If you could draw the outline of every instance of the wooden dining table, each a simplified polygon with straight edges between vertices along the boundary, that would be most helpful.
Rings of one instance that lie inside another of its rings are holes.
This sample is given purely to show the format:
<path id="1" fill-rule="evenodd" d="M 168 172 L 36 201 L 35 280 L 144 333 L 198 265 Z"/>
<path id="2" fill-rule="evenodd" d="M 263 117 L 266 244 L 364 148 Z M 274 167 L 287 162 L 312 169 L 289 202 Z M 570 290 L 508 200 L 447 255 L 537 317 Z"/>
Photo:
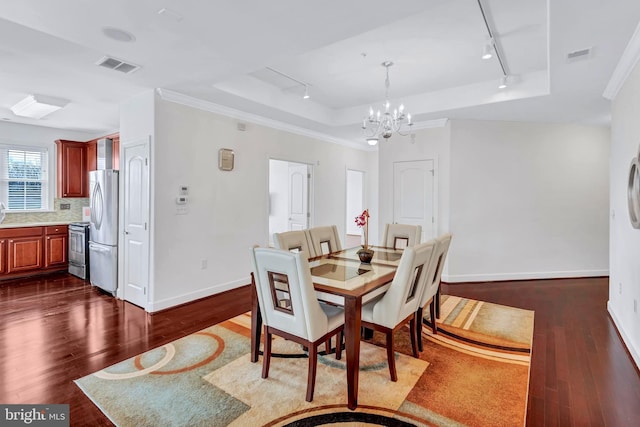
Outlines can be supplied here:
<path id="1" fill-rule="evenodd" d="M 370 264 L 360 263 L 357 252 L 361 247 L 356 247 L 335 252 L 311 259 L 309 264 L 315 289 L 321 298 L 328 293 L 332 302 L 343 302 L 345 313 L 345 325 L 344 329 L 345 341 L 348 407 L 353 410 L 357 408 L 361 328 L 361 312 L 363 301 L 367 301 L 385 292 L 393 279 L 402 254 L 402 249 L 374 247 L 374 256 Z M 256 292 L 254 287 L 252 301 L 251 361 L 258 362 L 262 321 Z"/>

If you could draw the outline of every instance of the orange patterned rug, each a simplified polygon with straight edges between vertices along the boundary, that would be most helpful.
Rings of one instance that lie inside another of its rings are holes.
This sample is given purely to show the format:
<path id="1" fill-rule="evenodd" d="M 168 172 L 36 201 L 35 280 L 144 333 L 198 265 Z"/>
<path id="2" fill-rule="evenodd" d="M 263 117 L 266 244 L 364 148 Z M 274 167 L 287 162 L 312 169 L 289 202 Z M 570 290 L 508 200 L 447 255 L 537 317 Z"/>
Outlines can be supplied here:
<path id="1" fill-rule="evenodd" d="M 118 426 L 307 426 L 325 425 L 446 426 L 505 426 L 524 425 L 526 410 L 531 344 L 533 333 L 533 312 L 472 300 L 444 296 L 437 335 L 432 335 L 430 326 L 424 328 L 425 348 L 418 359 L 411 357 L 408 329 L 399 330 L 396 337 L 398 382 L 390 382 L 383 335 L 375 334 L 372 339 L 362 343 L 358 409 L 352 412 L 346 408 L 346 383 L 344 361 L 337 361 L 334 354 L 320 355 L 313 403 L 305 401 L 307 358 L 300 345 L 278 338 L 274 340 L 271 367 L 268 379 L 261 379 L 261 363 L 250 363 L 250 314 L 242 315 L 77 380 L 77 384 L 98 407 Z"/>

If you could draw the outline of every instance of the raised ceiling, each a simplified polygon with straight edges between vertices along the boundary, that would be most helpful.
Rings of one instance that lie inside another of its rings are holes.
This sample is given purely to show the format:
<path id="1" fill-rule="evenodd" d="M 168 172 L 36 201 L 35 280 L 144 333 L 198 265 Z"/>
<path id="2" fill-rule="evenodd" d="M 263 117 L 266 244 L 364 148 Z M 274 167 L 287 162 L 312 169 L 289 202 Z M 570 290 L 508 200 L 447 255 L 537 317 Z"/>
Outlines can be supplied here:
<path id="1" fill-rule="evenodd" d="M 377 108 L 384 99 L 384 68 L 379 64 L 390 59 L 395 65 L 390 68 L 390 97 L 393 102 L 403 102 L 419 126 L 435 119 L 450 118 L 568 122 L 607 124 L 611 104 L 601 95 L 640 19 L 640 1 L 567 0 L 553 3 L 546 0 L 481 0 L 510 80 L 508 89 L 496 89 L 503 70 L 496 59 L 482 60 L 480 56 L 488 34 L 477 0 L 405 0 L 394 3 L 372 0 L 302 2 L 298 0 L 256 1 L 112 0 L 104 3 L 85 0 L 25 0 L 0 2 L 0 118 L 14 122 L 83 131 L 98 134 L 118 129 L 120 103 L 144 91 L 161 87 L 163 93 L 216 104 L 248 116 L 265 118 L 341 141 L 364 143 L 359 126 L 370 104 Z M 70 100 L 66 107 L 40 120 L 16 117 L 8 108 L 31 93 Z M 106 55 L 141 67 L 129 74 L 96 66 Z M 591 47 L 590 54 L 569 62 L 568 53 Z M 308 84 L 311 99 L 302 100 L 305 87 L 300 82 Z"/>

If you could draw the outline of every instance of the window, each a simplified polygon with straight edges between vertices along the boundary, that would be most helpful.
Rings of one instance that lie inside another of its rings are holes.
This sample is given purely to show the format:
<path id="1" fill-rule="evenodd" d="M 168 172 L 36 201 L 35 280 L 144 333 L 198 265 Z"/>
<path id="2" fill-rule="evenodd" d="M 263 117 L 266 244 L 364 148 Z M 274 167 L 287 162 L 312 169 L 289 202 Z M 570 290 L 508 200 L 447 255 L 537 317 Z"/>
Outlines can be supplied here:
<path id="1" fill-rule="evenodd" d="M 41 147 L 13 146 L 0 145 L 0 200 L 5 204 L 7 211 L 40 210 L 49 210 L 49 196 L 48 149 Z"/>

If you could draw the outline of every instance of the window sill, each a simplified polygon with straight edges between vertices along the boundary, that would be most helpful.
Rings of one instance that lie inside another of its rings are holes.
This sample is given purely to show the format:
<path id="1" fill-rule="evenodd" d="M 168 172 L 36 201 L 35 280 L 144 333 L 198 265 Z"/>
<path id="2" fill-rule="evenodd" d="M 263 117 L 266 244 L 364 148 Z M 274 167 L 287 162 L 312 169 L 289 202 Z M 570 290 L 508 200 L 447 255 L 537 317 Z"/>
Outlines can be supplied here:
<path id="1" fill-rule="evenodd" d="M 31 213 L 35 214 L 42 213 L 54 213 L 57 211 L 48 209 L 46 210 L 7 210 L 9 209 L 5 210 L 5 214 L 14 214 L 21 213 L 19 214 Z"/>

